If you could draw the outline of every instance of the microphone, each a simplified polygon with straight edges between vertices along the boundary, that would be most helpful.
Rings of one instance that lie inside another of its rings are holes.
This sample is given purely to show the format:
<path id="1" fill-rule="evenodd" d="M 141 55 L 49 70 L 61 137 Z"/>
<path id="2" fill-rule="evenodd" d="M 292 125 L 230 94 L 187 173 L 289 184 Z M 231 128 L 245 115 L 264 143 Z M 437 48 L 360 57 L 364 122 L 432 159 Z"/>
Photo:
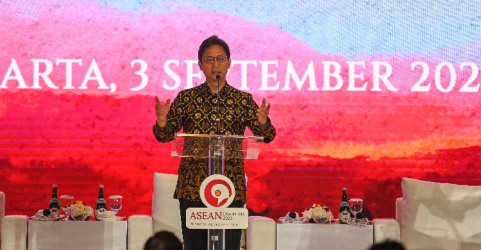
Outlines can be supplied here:
<path id="1" fill-rule="evenodd" d="M 218 84 L 217 87 L 217 109 L 216 126 L 216 133 L 217 135 L 221 135 L 221 131 L 220 114 L 220 75 L 216 75 L 216 79 Z"/>

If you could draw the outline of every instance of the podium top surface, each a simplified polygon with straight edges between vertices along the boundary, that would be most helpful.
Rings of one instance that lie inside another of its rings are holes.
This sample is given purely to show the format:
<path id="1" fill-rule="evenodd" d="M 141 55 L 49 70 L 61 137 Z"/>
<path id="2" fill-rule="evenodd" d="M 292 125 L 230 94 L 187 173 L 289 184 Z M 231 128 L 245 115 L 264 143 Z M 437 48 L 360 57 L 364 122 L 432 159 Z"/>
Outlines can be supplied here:
<path id="1" fill-rule="evenodd" d="M 177 133 L 174 138 L 171 155 L 175 157 L 186 157 L 205 158 L 209 158 L 209 154 L 210 150 L 217 150 L 223 152 L 225 158 L 257 159 L 260 152 L 260 149 L 263 142 L 264 138 L 259 136 L 222 135 L 196 134 L 191 134 Z"/>
<path id="2" fill-rule="evenodd" d="M 176 137 L 188 137 L 193 138 L 191 137 L 204 138 L 210 138 L 215 137 L 213 138 L 222 137 L 228 139 L 242 139 L 260 141 L 258 142 L 263 142 L 264 137 L 258 136 L 251 136 L 231 135 L 218 135 L 212 134 L 214 135 L 208 134 L 190 134 L 182 133 L 178 133 L 177 132 Z"/>

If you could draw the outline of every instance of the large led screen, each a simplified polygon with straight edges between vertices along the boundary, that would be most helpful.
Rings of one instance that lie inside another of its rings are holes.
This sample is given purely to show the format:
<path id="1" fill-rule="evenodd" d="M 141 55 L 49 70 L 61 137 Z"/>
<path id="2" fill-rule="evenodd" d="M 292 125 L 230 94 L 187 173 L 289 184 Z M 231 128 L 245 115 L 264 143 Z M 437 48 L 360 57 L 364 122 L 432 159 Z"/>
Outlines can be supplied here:
<path id="1" fill-rule="evenodd" d="M 276 219 L 290 211 L 301 212 L 315 203 L 327 205 L 335 214 L 341 201 L 342 187 L 346 187 L 349 197 L 362 198 L 374 218 L 395 217 L 395 199 L 402 196 L 401 177 L 409 177 L 424 180 L 473 185 L 481 185 L 480 159 L 481 154 L 480 99 L 481 5 L 480 1 L 405 1 L 373 0 L 347 1 L 209 1 L 43 0 L 0 1 L 0 190 L 6 193 L 6 213 L 32 215 L 39 209 L 47 208 L 52 192 L 52 184 L 58 184 L 58 195 L 69 194 L 91 206 L 95 205 L 100 184 L 105 185 L 105 196 L 122 195 L 125 203 L 118 215 L 151 214 L 154 172 L 176 174 L 180 158 L 171 157 L 171 143 L 163 144 L 156 141 L 151 130 L 156 121 L 154 95 L 164 101 L 175 97 L 181 90 L 201 84 L 204 80 L 197 64 L 197 53 L 200 43 L 209 36 L 216 34 L 230 45 L 232 64 L 227 78 L 230 85 L 252 94 L 259 105 L 264 97 L 272 105 L 270 118 L 277 131 L 277 137 L 271 144 L 263 145 L 259 160 L 246 160 L 248 207 L 251 212 Z"/>

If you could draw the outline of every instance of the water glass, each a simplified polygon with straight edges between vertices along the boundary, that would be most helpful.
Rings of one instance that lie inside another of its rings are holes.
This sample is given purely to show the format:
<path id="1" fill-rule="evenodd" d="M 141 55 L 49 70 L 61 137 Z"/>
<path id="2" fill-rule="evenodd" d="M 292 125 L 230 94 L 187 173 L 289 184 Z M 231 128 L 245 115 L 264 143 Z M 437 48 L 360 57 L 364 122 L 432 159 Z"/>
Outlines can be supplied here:
<path id="1" fill-rule="evenodd" d="M 123 200 L 122 196 L 118 195 L 114 195 L 109 197 L 109 205 L 112 211 L 117 215 L 118 211 L 121 209 L 122 205 L 122 200 Z"/>
<path id="2" fill-rule="evenodd" d="M 61 209 L 63 210 L 65 214 L 65 219 L 63 220 L 67 221 L 69 216 L 69 206 L 73 205 L 74 197 L 70 195 L 63 195 L 61 196 L 60 197 Z"/>
<path id="3" fill-rule="evenodd" d="M 357 214 L 362 212 L 363 206 L 363 200 L 358 198 L 353 198 L 349 200 L 349 204 L 351 213 L 355 216 L 354 217 L 352 220 L 352 222 L 355 226 L 357 222 Z"/>

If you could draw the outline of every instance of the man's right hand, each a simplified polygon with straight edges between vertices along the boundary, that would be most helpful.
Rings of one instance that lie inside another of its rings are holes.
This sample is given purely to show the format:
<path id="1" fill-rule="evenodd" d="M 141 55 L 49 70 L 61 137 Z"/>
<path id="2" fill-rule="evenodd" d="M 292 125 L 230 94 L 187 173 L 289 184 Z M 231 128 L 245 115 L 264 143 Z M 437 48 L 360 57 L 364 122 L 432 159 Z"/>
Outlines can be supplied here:
<path id="1" fill-rule="evenodd" d="M 170 99 L 168 99 L 165 103 L 165 105 L 161 104 L 161 103 L 156 95 L 155 98 L 155 106 L 157 119 L 157 123 L 160 127 L 164 127 L 166 124 L 167 120 L 167 116 L 169 109 Z"/>

